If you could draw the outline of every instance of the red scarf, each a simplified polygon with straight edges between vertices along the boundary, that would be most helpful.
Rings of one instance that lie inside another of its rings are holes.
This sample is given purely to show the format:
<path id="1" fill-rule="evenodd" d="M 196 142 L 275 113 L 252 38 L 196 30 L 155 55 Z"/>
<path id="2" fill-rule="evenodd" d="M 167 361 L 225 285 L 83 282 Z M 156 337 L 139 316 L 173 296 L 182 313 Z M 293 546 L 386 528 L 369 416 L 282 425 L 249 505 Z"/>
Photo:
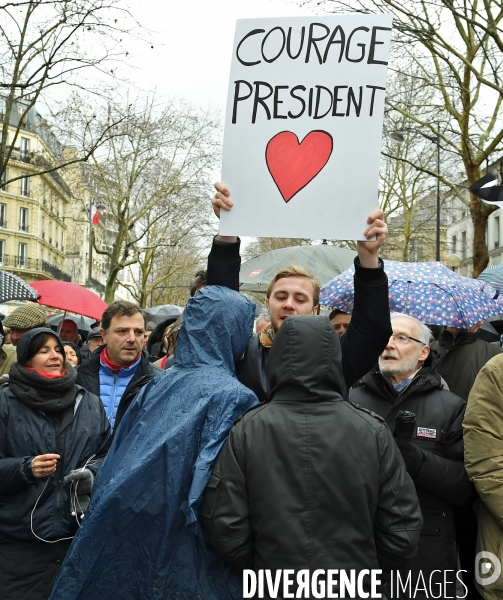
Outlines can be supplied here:
<path id="1" fill-rule="evenodd" d="M 66 376 L 66 372 L 64 372 L 57 374 L 46 373 L 34 368 L 26 367 L 27 370 L 31 371 L 35 371 L 40 375 L 45 378 L 50 379 L 54 379 Z"/>
<path id="2" fill-rule="evenodd" d="M 131 362 L 127 364 L 119 365 L 112 363 L 108 355 L 107 348 L 105 347 L 100 356 L 101 363 L 108 367 L 113 373 L 119 373 L 121 369 L 126 369 L 134 365 L 138 361 L 139 355 Z"/>

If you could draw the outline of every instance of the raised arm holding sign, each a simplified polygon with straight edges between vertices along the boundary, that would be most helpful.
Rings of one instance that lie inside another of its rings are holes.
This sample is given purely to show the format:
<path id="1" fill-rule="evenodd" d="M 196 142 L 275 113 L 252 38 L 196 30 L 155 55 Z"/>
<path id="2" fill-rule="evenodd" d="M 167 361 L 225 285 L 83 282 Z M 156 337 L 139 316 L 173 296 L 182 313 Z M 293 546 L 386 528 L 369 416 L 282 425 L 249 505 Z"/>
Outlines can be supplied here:
<path id="1" fill-rule="evenodd" d="M 367 268 L 376 268 L 379 266 L 378 253 L 384 242 L 388 231 L 386 223 L 384 221 L 384 214 L 381 209 L 377 209 L 369 215 L 367 221 L 368 226 L 361 236 L 369 240 L 375 237 L 375 240 L 366 242 L 360 241 L 357 242 L 357 251 L 360 261 L 361 266 Z M 220 210 L 230 211 L 234 204 L 230 197 L 230 192 L 220 181 L 215 184 L 216 192 L 212 200 L 212 204 L 215 215 L 220 218 Z M 217 237 L 220 241 L 231 243 L 237 241 L 237 236 L 224 236 L 218 235 Z"/>
<path id="2" fill-rule="evenodd" d="M 373 368 L 391 336 L 387 277 L 378 254 L 387 234 L 387 227 L 381 210 L 377 210 L 368 217 L 369 225 L 363 235 L 367 237 L 376 237 L 375 241 L 357 242 L 358 256 L 355 260 L 355 297 L 353 314 L 348 330 L 341 338 L 343 372 L 348 389 L 361 377 Z M 319 284 L 309 272 L 292 266 L 278 273 L 268 288 L 266 304 L 271 320 L 271 326 L 259 335 L 253 335 L 243 359 L 237 367 L 238 380 L 254 391 L 261 402 L 267 402 L 269 397 L 268 362 L 269 350 L 272 345 L 275 334 L 287 316 L 317 313 L 319 298 Z M 235 236 L 218 236 L 214 240 L 212 249 L 208 258 L 208 285 L 221 285 L 239 291 L 239 273 L 241 261 L 239 252 L 240 240 Z M 212 203 L 216 215 L 220 216 L 221 209 L 228 212 L 234 207 L 228 190 L 221 182 L 214 185 L 217 190 Z"/>

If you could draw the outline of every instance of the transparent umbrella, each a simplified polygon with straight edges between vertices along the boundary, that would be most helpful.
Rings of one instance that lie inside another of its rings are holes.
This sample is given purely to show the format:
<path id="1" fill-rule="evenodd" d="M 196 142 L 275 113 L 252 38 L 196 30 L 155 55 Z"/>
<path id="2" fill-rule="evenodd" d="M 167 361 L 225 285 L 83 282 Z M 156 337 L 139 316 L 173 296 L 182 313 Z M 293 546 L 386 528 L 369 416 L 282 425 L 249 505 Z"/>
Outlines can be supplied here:
<path id="1" fill-rule="evenodd" d="M 251 292 L 266 292 L 271 281 L 280 270 L 288 266 L 301 266 L 315 276 L 322 285 L 326 283 L 352 265 L 356 255 L 355 251 L 326 244 L 314 245 L 296 246 L 273 250 L 262 254 L 243 263 L 240 270 L 240 291 Z"/>

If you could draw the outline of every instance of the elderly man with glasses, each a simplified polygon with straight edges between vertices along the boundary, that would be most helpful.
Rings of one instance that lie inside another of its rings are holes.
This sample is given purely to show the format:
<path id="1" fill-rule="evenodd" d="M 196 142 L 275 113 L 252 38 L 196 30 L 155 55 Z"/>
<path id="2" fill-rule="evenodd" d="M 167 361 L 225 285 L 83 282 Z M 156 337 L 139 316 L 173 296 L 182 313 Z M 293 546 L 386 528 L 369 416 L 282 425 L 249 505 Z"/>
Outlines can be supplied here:
<path id="1" fill-rule="evenodd" d="M 439 597 L 454 597 L 457 578 L 457 552 L 453 518 L 453 507 L 466 505 L 471 501 L 474 492 L 465 472 L 463 461 L 463 436 L 462 425 L 466 404 L 464 400 L 444 389 L 438 371 L 439 356 L 430 350 L 431 332 L 423 323 L 408 315 L 391 313 L 391 322 L 393 334 L 379 359 L 378 366 L 358 382 L 350 392 L 350 400 L 356 404 L 373 411 L 385 419 L 394 434 L 409 474 L 415 484 L 424 520 L 417 555 L 411 559 L 404 559 L 404 569 L 411 572 L 412 595 L 419 579 L 419 587 L 413 598 Z"/>

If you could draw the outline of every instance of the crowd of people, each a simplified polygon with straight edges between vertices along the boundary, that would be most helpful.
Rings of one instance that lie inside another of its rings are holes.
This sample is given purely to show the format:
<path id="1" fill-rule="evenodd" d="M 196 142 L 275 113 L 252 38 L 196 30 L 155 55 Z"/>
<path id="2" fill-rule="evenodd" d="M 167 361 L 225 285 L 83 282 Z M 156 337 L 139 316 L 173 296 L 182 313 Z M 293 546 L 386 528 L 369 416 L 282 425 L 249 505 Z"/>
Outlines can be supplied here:
<path id="1" fill-rule="evenodd" d="M 503 357 L 500 348 L 478 339 L 478 325 L 466 331 L 445 327 L 436 342 L 428 325 L 408 315 L 389 312 L 388 282 L 379 253 L 387 233 L 381 210 L 371 214 L 355 259 L 354 309 L 351 315 L 334 308 L 328 318 L 318 315 L 320 286 L 311 273 L 295 265 L 277 272 L 266 293 L 266 312 L 255 318 L 255 305 L 239 291 L 240 239 L 215 236 L 205 271 L 197 272 L 183 316 L 148 324 L 140 307 L 125 301 L 112 302 L 84 341 L 75 321 L 64 318 L 57 333 L 48 326 L 45 308 L 32 302 L 17 308 L 4 320 L 0 367 L 0 595 L 3 600 L 195 599 L 228 600 L 246 597 L 243 585 L 248 573 L 266 572 L 266 594 L 261 596 L 260 583 L 250 594 L 265 597 L 338 597 L 343 574 L 358 576 L 357 598 L 375 597 L 374 583 L 364 573 L 380 571 L 378 591 L 388 598 L 503 598 L 503 545 Z M 212 203 L 216 213 L 233 208 L 229 190 L 219 183 Z M 475 561 L 482 551 L 487 562 L 481 578 Z M 318 573 L 311 586 L 305 573 Z"/>

